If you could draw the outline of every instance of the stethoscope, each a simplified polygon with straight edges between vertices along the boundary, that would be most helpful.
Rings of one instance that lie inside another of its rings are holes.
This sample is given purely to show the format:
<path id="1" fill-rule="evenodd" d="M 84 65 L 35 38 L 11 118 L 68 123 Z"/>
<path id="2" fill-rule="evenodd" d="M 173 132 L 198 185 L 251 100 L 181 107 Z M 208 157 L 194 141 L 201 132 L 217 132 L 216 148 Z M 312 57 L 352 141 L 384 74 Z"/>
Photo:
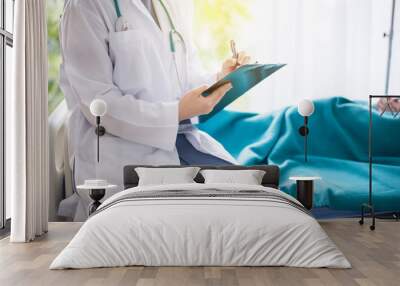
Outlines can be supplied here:
<path id="1" fill-rule="evenodd" d="M 187 52 L 186 45 L 185 41 L 181 33 L 177 31 L 173 20 L 165 4 L 162 0 L 158 0 L 167 17 L 170 26 L 170 30 L 168 34 L 169 40 L 169 47 L 172 54 L 173 59 L 176 73 L 181 91 L 183 91 L 182 79 L 179 74 L 178 69 L 176 57 L 176 47 L 174 39 L 175 36 L 181 42 L 183 49 L 184 53 L 185 63 L 186 65 L 186 56 Z M 126 31 L 130 29 L 128 21 L 124 17 L 121 12 L 119 4 L 119 0 L 113 0 L 114 2 L 115 9 L 117 16 L 117 20 L 115 24 L 115 28 L 116 32 Z"/>

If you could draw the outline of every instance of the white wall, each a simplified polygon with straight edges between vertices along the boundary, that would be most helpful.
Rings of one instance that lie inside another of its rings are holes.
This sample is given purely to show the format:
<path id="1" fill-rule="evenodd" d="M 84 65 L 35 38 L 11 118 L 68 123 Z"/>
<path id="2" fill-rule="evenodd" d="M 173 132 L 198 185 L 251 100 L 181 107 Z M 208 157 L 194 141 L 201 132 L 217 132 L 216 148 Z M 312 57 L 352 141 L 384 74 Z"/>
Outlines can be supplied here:
<path id="1" fill-rule="evenodd" d="M 396 9 L 395 14 L 396 12 L 394 27 L 394 32 L 392 58 L 392 64 L 391 77 L 389 89 L 389 93 L 392 94 L 400 95 L 400 1 L 396 1 Z"/>

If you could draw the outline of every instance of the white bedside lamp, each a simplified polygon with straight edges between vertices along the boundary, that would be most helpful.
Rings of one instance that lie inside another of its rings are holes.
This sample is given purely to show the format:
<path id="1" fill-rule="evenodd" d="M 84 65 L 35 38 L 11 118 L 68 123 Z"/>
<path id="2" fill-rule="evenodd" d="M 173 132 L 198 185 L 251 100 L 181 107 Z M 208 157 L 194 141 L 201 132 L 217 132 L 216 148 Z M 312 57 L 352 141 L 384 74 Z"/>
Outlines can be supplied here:
<path id="1" fill-rule="evenodd" d="M 101 204 L 100 200 L 105 196 L 106 189 L 113 188 L 117 185 L 112 185 L 107 182 L 107 180 L 98 179 L 98 178 L 94 179 L 85 180 L 84 184 L 76 186 L 78 189 L 89 190 L 89 196 L 93 201 L 89 207 L 89 215 L 95 212 Z M 96 117 L 96 127 L 95 132 L 97 136 L 97 162 L 99 162 L 99 141 L 99 137 L 104 135 L 106 131 L 104 127 L 100 125 L 101 121 L 101 117 L 105 115 L 107 111 L 107 105 L 105 101 L 100 99 L 96 99 L 91 102 L 90 107 L 90 111 L 92 115 Z"/>
<path id="2" fill-rule="evenodd" d="M 304 146 L 305 162 L 307 162 L 308 161 L 307 156 L 307 138 L 309 133 L 308 122 L 308 117 L 312 115 L 314 112 L 315 108 L 313 102 L 310 100 L 305 99 L 298 103 L 298 112 L 300 115 L 304 117 L 304 125 L 299 128 L 299 132 L 304 138 Z"/>
<path id="3" fill-rule="evenodd" d="M 298 106 L 298 110 L 299 114 L 303 116 L 303 117 L 307 117 L 311 116 L 314 112 L 315 108 L 313 102 L 310 100 L 305 99 L 300 102 L 299 102 Z"/>
<path id="4" fill-rule="evenodd" d="M 95 132 L 97 136 L 97 162 L 99 162 L 99 137 L 104 135 L 106 131 L 104 127 L 100 125 L 101 117 L 102 117 L 106 114 L 107 110 L 107 105 L 105 101 L 101 99 L 96 99 L 91 102 L 90 106 L 90 110 L 92 114 L 92 115 L 96 117 L 96 127 Z"/>

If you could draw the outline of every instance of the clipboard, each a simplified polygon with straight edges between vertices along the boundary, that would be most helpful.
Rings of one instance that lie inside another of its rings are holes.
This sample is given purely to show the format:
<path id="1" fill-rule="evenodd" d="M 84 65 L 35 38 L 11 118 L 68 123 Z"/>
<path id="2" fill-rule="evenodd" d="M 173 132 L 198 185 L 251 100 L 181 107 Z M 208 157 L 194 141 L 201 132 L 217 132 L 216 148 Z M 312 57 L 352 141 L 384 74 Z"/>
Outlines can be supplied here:
<path id="1" fill-rule="evenodd" d="M 222 79 L 218 81 L 208 88 L 201 94 L 206 97 L 212 93 L 220 87 L 231 82 L 232 81 L 222 78 L 224 79 Z"/>
<path id="2" fill-rule="evenodd" d="M 200 122 L 204 122 L 216 114 L 234 101 L 240 97 L 253 87 L 286 65 L 287 64 L 249 64 L 240 67 L 223 78 L 214 84 L 203 93 L 205 97 L 213 91 L 209 92 L 211 88 L 215 89 L 229 82 L 232 84 L 232 87 L 210 113 L 199 117 Z"/>

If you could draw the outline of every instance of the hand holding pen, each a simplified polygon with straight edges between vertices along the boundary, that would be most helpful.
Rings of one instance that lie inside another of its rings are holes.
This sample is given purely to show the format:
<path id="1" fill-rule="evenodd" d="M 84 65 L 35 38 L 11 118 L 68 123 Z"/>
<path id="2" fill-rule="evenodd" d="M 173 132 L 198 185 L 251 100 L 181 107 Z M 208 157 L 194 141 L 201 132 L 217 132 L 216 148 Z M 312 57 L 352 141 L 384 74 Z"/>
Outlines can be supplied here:
<path id="1" fill-rule="evenodd" d="M 218 79 L 220 79 L 224 77 L 241 66 L 249 63 L 251 59 L 249 55 L 242 51 L 241 52 L 237 52 L 236 44 L 232 39 L 230 42 L 230 46 L 232 54 L 232 58 L 225 60 L 222 66 L 221 72 L 218 75 Z"/>
<path id="2" fill-rule="evenodd" d="M 231 40 L 230 43 L 231 50 L 232 54 L 232 58 L 236 60 L 236 62 L 238 62 L 239 56 L 239 55 L 236 49 L 236 44 L 234 40 Z"/>

